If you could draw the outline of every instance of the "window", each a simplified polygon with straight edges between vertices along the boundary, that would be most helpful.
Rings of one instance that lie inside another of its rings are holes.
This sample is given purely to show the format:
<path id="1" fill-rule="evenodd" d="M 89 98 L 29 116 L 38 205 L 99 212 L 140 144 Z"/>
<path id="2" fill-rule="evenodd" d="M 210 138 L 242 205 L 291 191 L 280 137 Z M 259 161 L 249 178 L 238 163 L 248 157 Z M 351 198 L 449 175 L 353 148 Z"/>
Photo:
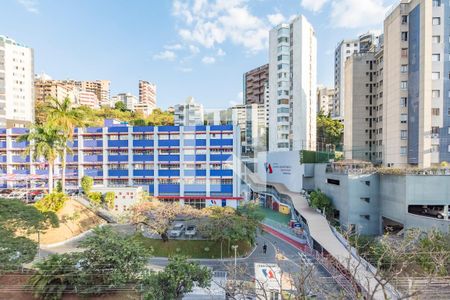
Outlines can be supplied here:
<path id="1" fill-rule="evenodd" d="M 401 32 L 401 40 L 404 41 L 408 41 L 408 32 Z"/>
<path id="2" fill-rule="evenodd" d="M 448 145 L 448 152 L 450 152 L 450 145 Z"/>
<path id="3" fill-rule="evenodd" d="M 432 61 L 438 62 L 439 60 L 440 62 L 440 54 L 433 54 L 432 57 Z"/>
<path id="4" fill-rule="evenodd" d="M 432 93 L 432 97 L 435 98 L 439 98 L 440 96 L 440 90 L 433 90 Z"/>
<path id="5" fill-rule="evenodd" d="M 401 146 L 400 149 L 400 155 L 405 156 L 407 153 L 407 147 L 405 146 Z"/>
<path id="6" fill-rule="evenodd" d="M 406 15 L 402 15 L 401 19 L 401 23 L 403 24 L 407 24 L 408 22 L 408 16 Z"/>
<path id="7" fill-rule="evenodd" d="M 441 0 L 433 0 L 432 5 L 433 3 L 433 7 L 440 7 L 441 5 Z"/>
<path id="8" fill-rule="evenodd" d="M 408 82 L 406 81 L 401 81 L 401 86 L 400 86 L 402 90 L 406 90 L 408 87 Z"/>
<path id="9" fill-rule="evenodd" d="M 408 134 L 407 130 L 401 130 L 401 138 L 402 140 L 406 140 L 408 136 Z"/>
<path id="10" fill-rule="evenodd" d="M 407 57 L 408 55 L 408 48 L 402 48 L 401 51 L 401 56 L 403 57 Z"/>
<path id="11" fill-rule="evenodd" d="M 400 101 L 401 108 L 402 107 L 407 107 L 407 97 L 402 97 Z"/>
<path id="12" fill-rule="evenodd" d="M 433 126 L 432 129 L 432 135 L 437 136 L 435 135 L 439 135 L 440 131 L 439 127 Z"/>
<path id="13" fill-rule="evenodd" d="M 441 20 L 440 17 L 433 17 L 432 20 L 432 24 L 435 25 L 439 25 L 441 24 Z"/>
<path id="14" fill-rule="evenodd" d="M 327 181 L 328 184 L 339 185 L 340 185 L 340 181 L 335 179 L 332 179 L 328 178 Z"/>
<path id="15" fill-rule="evenodd" d="M 401 65 L 401 69 L 400 67 L 401 73 L 407 73 L 408 71 L 408 65 Z"/>
<path id="16" fill-rule="evenodd" d="M 407 114 L 403 113 L 402 115 L 401 113 L 400 120 L 400 121 L 402 124 L 407 123 Z"/>
<path id="17" fill-rule="evenodd" d="M 432 115 L 435 116 L 439 116 L 440 114 L 440 109 L 438 108 L 432 108 Z"/>
<path id="18" fill-rule="evenodd" d="M 440 36 L 438 35 L 436 35 L 432 37 L 433 44 L 434 43 L 439 44 L 440 42 Z"/>
<path id="19" fill-rule="evenodd" d="M 450 125 L 448 128 L 448 133 L 450 136 Z"/>
<path id="20" fill-rule="evenodd" d="M 432 72 L 432 79 L 435 80 L 439 80 L 440 78 L 440 72 Z"/>

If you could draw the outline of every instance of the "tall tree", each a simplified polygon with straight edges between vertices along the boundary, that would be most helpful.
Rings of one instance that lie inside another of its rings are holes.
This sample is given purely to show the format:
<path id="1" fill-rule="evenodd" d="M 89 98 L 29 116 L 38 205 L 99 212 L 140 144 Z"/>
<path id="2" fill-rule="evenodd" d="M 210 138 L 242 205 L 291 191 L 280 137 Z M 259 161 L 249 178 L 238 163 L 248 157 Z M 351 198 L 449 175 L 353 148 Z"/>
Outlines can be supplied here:
<path id="1" fill-rule="evenodd" d="M 142 283 L 143 293 L 144 299 L 149 300 L 160 300 L 158 299 L 173 300 L 182 299 L 183 295 L 192 291 L 195 285 L 204 288 L 209 287 L 212 277 L 212 272 L 206 267 L 201 266 L 195 262 L 189 262 L 183 257 L 175 256 L 177 257 L 169 258 L 169 264 L 160 272 L 149 272 L 143 276 Z"/>
<path id="2" fill-rule="evenodd" d="M 319 150 L 329 150 L 326 145 L 334 145 L 334 148 L 337 148 L 341 146 L 343 141 L 344 125 L 340 122 L 338 120 L 334 120 L 329 116 L 320 113 L 317 117 L 317 135 Z"/>
<path id="3" fill-rule="evenodd" d="M 36 125 L 29 130 L 29 132 L 24 134 L 18 138 L 18 142 L 28 142 L 29 146 L 27 147 L 26 152 L 32 154 L 35 161 L 39 161 L 42 157 L 48 162 L 48 189 L 50 194 L 53 190 L 53 186 L 54 164 L 60 152 L 61 146 L 65 140 L 61 133 L 60 128 L 52 124 L 46 124 L 44 125 Z"/>
<path id="4" fill-rule="evenodd" d="M 66 162 L 66 158 L 68 151 L 70 154 L 71 149 L 68 145 L 68 141 L 73 141 L 73 138 L 75 127 L 79 126 L 83 124 L 83 115 L 79 109 L 74 107 L 70 99 L 66 98 L 61 101 L 55 98 L 50 98 L 46 104 L 45 111 L 47 114 L 47 122 L 54 124 L 60 128 L 62 136 L 62 142 L 59 148 L 60 152 L 60 156 L 62 173 L 61 184 L 62 182 L 62 192 L 65 192 Z"/>

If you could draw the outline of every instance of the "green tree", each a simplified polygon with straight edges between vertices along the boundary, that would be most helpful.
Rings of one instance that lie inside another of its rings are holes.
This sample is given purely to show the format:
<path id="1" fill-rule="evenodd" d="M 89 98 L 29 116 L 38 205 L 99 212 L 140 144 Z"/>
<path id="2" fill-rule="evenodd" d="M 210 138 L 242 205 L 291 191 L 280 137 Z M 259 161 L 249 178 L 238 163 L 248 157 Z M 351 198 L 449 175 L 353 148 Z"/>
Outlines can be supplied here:
<path id="1" fill-rule="evenodd" d="M 112 209 L 114 207 L 115 193 L 113 192 L 106 192 L 104 196 L 104 201 L 108 208 Z"/>
<path id="2" fill-rule="evenodd" d="M 73 107 L 72 101 L 67 97 L 61 101 L 55 98 L 49 98 L 44 109 L 47 116 L 47 121 L 57 126 L 61 131 L 61 143 L 59 148 L 62 170 L 61 191 L 65 193 L 66 159 L 67 153 L 71 153 L 71 148 L 68 146 L 68 142 L 73 140 L 74 131 L 76 126 L 82 125 L 83 117 L 84 116 L 78 108 Z"/>
<path id="3" fill-rule="evenodd" d="M 343 141 L 344 125 L 340 122 L 338 120 L 334 120 L 329 116 L 324 115 L 323 113 L 319 113 L 317 117 L 317 134 L 318 144 L 321 150 L 327 150 L 326 145 L 332 144 L 336 148 L 341 146 Z"/>
<path id="4" fill-rule="evenodd" d="M 123 111 L 124 112 L 128 110 L 124 102 L 123 101 L 119 101 L 115 103 L 114 108 L 117 110 Z"/>
<path id="5" fill-rule="evenodd" d="M 55 161 L 59 154 L 59 150 L 64 140 L 61 134 L 60 130 L 57 126 L 50 124 L 43 125 L 37 125 L 31 128 L 29 132 L 24 134 L 18 138 L 18 142 L 28 142 L 29 144 L 26 150 L 26 153 L 33 153 L 34 159 L 35 161 L 39 161 L 42 157 L 47 161 L 48 165 L 48 189 L 50 194 L 53 190 L 53 173 Z"/>
<path id="6" fill-rule="evenodd" d="M 198 286 L 202 288 L 209 287 L 212 277 L 212 272 L 208 269 L 199 265 L 195 262 L 189 262 L 183 257 L 175 256 L 177 257 L 170 258 L 167 266 L 160 272 L 149 272 L 144 275 L 142 281 L 143 295 L 145 300 L 160 300 L 158 299 L 173 300 L 182 299 L 183 295 L 192 291 L 194 286 Z"/>
<path id="7" fill-rule="evenodd" d="M 88 195 L 88 197 L 90 201 L 93 206 L 97 207 L 101 206 L 102 202 L 102 193 L 100 192 L 90 192 Z"/>
<path id="8" fill-rule="evenodd" d="M 316 190 L 311 192 L 310 196 L 311 206 L 315 208 L 317 208 L 323 211 L 329 216 L 332 212 L 333 208 L 331 200 L 328 196 L 319 189 Z"/>
<path id="9" fill-rule="evenodd" d="M 62 299 L 63 293 L 73 289 L 79 269 L 77 268 L 77 264 L 80 258 L 78 254 L 74 253 L 68 254 L 55 254 L 51 255 L 44 260 L 35 264 L 36 271 L 28 282 L 33 289 L 33 295 L 37 298 L 45 300 L 57 300 Z"/>
<path id="10" fill-rule="evenodd" d="M 54 192 L 52 193 L 47 195 L 43 198 L 38 201 L 35 205 L 36 208 L 43 212 L 57 212 L 64 206 L 65 202 L 69 199 L 67 195 L 61 192 Z"/>
<path id="11" fill-rule="evenodd" d="M 104 292 L 111 288 L 117 288 L 131 282 L 137 282 L 144 270 L 152 252 L 131 236 L 124 236 L 114 231 L 109 226 L 94 229 L 94 234 L 88 237 L 80 243 L 79 247 L 86 250 L 82 252 L 79 264 L 80 272 L 77 281 L 81 288 L 87 286 L 82 293 L 95 294 Z"/>
<path id="12" fill-rule="evenodd" d="M 85 195 L 88 195 L 90 192 L 93 186 L 94 181 L 92 177 L 86 175 L 82 177 L 81 182 L 81 186 Z"/>
<path id="13" fill-rule="evenodd" d="M 25 235 L 43 232 L 51 227 L 58 227 L 59 224 L 58 219 L 53 212 L 41 212 L 36 207 L 24 204 L 21 200 L 0 199 L 0 266 L 3 268 L 15 267 L 25 263 L 31 262 L 34 258 L 37 252 L 37 243 L 23 236 L 17 236 L 16 233 L 20 232 Z"/>
<path id="14" fill-rule="evenodd" d="M 62 193 L 63 188 L 62 187 L 62 182 L 58 180 L 56 183 L 55 192 L 60 193 Z"/>

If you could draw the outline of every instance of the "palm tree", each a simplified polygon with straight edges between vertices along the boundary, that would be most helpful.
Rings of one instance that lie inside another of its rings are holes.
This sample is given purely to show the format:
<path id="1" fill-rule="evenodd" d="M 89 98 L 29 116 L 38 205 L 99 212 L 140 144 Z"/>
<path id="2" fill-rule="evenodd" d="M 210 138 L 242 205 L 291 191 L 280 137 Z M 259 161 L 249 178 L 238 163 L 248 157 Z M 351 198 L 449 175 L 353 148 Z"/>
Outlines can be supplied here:
<path id="1" fill-rule="evenodd" d="M 75 127 L 82 125 L 83 120 L 84 118 L 82 112 L 77 108 L 73 107 L 72 103 L 70 99 L 66 97 L 66 98 L 61 101 L 55 98 L 49 98 L 47 103 L 44 109 L 47 114 L 47 122 L 51 123 L 57 126 L 61 129 L 61 134 L 63 139 L 63 143 L 61 144 L 60 153 L 61 164 L 62 174 L 61 180 L 62 186 L 62 192 L 65 192 L 66 162 L 66 154 L 71 152 L 71 148 L 67 146 L 68 141 L 73 141 L 73 138 Z"/>
<path id="2" fill-rule="evenodd" d="M 64 138 L 61 134 L 61 130 L 57 127 L 51 124 L 45 125 L 37 125 L 31 128 L 29 132 L 19 137 L 18 140 L 20 142 L 29 142 L 29 145 L 27 149 L 26 153 L 32 153 L 34 161 L 38 161 L 41 157 L 45 158 L 48 163 L 48 189 L 50 194 L 53 190 L 53 171 L 56 158 L 57 159 L 61 146 L 64 141 Z"/>

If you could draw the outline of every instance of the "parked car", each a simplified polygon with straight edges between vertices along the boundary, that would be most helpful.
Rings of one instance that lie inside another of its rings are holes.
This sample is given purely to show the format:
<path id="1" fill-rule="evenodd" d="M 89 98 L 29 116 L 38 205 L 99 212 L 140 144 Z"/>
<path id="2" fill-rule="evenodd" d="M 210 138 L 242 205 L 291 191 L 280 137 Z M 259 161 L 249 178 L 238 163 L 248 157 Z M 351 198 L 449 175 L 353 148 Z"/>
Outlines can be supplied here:
<path id="1" fill-rule="evenodd" d="M 180 223 L 178 223 L 174 225 L 170 231 L 169 234 L 170 237 L 180 237 L 183 233 L 185 231 L 185 227 L 184 224 Z"/>
<path id="2" fill-rule="evenodd" d="M 197 232 L 196 227 L 195 225 L 188 225 L 186 228 L 185 232 L 185 236 L 191 237 L 195 236 Z"/>
<path id="3" fill-rule="evenodd" d="M 443 219 L 445 217 L 444 213 L 444 209 L 443 207 L 435 206 L 432 206 L 424 208 L 423 213 L 427 215 L 435 217 L 439 219 Z"/>

